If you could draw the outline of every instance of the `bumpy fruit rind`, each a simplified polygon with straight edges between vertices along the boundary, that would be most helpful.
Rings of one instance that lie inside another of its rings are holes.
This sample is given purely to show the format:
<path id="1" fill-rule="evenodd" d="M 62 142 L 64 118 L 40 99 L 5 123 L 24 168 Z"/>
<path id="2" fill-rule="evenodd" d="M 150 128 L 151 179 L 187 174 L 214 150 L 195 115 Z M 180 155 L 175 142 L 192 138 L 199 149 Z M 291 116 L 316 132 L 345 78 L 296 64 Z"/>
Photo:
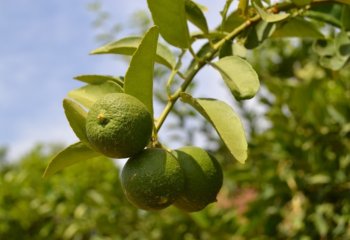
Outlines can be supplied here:
<path id="1" fill-rule="evenodd" d="M 152 149 L 146 149 L 128 160 L 123 169 L 121 175 L 121 181 L 122 187 L 126 196 L 131 203 L 137 207 L 146 210 L 159 210 L 167 207 L 173 203 L 184 189 L 184 175 L 177 159 L 170 153 L 163 149 L 154 148 Z"/>
<path id="2" fill-rule="evenodd" d="M 216 201 L 216 197 L 223 184 L 223 174 L 222 169 L 218 161 L 214 157 L 204 150 L 200 148 L 191 146 L 187 146 L 176 150 L 174 154 L 177 158 L 184 173 L 185 179 L 185 186 L 184 190 L 178 199 L 174 202 L 174 206 L 185 211 L 190 212 L 200 211 L 209 204 Z"/>
<path id="3" fill-rule="evenodd" d="M 111 93 L 97 100 L 91 108 L 87 116 L 86 125 L 87 137 L 91 144 L 96 150 L 109 157 L 116 158 L 124 158 L 132 156 L 144 149 L 150 140 L 153 126 L 153 120 L 151 115 L 144 104 L 136 98 L 130 95 L 122 93 Z"/>

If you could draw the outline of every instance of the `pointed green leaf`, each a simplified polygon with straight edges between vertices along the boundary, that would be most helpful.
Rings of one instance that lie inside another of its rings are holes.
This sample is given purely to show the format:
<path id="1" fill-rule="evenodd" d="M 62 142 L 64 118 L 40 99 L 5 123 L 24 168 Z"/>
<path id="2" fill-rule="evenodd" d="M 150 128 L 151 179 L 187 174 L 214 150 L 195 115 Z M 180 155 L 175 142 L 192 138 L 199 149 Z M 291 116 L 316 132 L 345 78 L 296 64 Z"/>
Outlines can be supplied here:
<path id="1" fill-rule="evenodd" d="M 232 108 L 224 102 L 214 99 L 195 99 L 185 93 L 181 93 L 181 100 L 189 104 L 193 107 L 204 117 L 211 123 L 227 147 L 234 158 L 241 163 L 244 163 L 247 158 L 247 143 L 243 126 L 238 115 L 234 112 Z"/>
<path id="2" fill-rule="evenodd" d="M 109 93 L 118 93 L 123 92 L 123 90 L 119 85 L 114 82 L 110 81 L 100 84 L 93 84 L 84 86 L 80 88 L 76 89 L 73 90 L 68 93 L 68 97 L 69 97 L 75 100 L 84 106 L 88 108 L 89 108 L 94 104 L 97 99 Z"/>
<path id="3" fill-rule="evenodd" d="M 108 75 L 80 75 L 75 77 L 74 78 L 74 79 L 90 84 L 100 84 L 104 83 L 108 81 L 112 81 L 123 87 L 123 80 L 117 77 L 112 76 Z"/>
<path id="4" fill-rule="evenodd" d="M 154 26 L 145 35 L 140 45 L 132 57 L 130 64 L 125 76 L 124 87 L 125 93 L 133 96 L 137 98 L 144 103 L 153 116 L 153 85 L 154 65 L 156 53 L 158 37 L 159 34 L 158 27 Z"/>
<path id="5" fill-rule="evenodd" d="M 147 0 L 148 6 L 152 15 L 153 20 L 156 25 L 160 27 L 160 33 L 165 40 L 172 45 L 184 49 L 190 47 L 190 37 L 188 28 L 187 23 L 185 7 L 185 0 Z"/>
<path id="6" fill-rule="evenodd" d="M 325 38 L 315 25 L 310 22 L 305 20 L 302 18 L 296 17 L 284 22 L 279 24 L 275 31 L 271 36 L 276 38 L 283 37 L 289 37 L 308 38 Z"/>
<path id="7" fill-rule="evenodd" d="M 257 74 L 250 64 L 245 60 L 237 56 L 228 56 L 230 57 L 225 57 L 214 63 L 212 66 L 218 70 L 221 74 L 225 82 L 232 92 L 234 96 L 238 99 L 248 99 L 254 97 L 258 90 L 260 85 L 259 83 L 259 79 Z"/>
<path id="8" fill-rule="evenodd" d="M 102 155 L 92 150 L 87 146 L 84 144 L 80 142 L 73 144 L 68 147 L 60 152 L 55 156 L 52 159 L 48 165 L 44 173 L 43 177 L 48 177 L 61 170 L 76 163 L 102 156 Z"/>
<path id="9" fill-rule="evenodd" d="M 89 145 L 89 141 L 86 134 L 86 128 L 85 126 L 86 122 L 87 112 L 78 104 L 68 99 L 64 99 L 63 101 L 63 105 L 65 113 L 65 114 L 70 125 L 76 135 L 80 140 L 82 142 L 86 144 L 87 145 Z"/>
<path id="10" fill-rule="evenodd" d="M 208 27 L 206 19 L 201 9 L 197 4 L 190 0 L 186 0 L 185 3 L 186 17 L 187 15 L 188 20 L 196 26 L 205 33 L 208 33 Z"/>
<path id="11" fill-rule="evenodd" d="M 281 13 L 275 14 L 266 12 L 263 8 L 259 7 L 254 1 L 253 4 L 254 7 L 258 12 L 261 17 L 264 21 L 272 23 L 273 22 L 278 22 L 284 20 L 289 17 L 290 14 L 286 13 Z"/>
<path id="12" fill-rule="evenodd" d="M 142 37 L 127 37 L 103 46 L 92 51 L 91 54 L 116 54 L 129 55 L 133 55 L 136 50 L 140 44 L 142 40 Z M 166 66 L 172 69 L 176 65 L 176 61 L 174 56 L 170 50 L 164 45 L 160 43 L 158 43 L 156 60 L 157 62 Z"/>

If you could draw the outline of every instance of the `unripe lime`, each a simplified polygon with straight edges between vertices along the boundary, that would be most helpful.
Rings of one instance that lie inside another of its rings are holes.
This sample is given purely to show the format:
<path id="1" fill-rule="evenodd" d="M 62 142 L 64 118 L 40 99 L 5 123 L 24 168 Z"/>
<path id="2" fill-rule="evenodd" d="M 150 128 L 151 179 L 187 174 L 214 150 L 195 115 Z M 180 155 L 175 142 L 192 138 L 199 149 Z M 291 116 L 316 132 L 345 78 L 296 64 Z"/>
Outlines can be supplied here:
<path id="1" fill-rule="evenodd" d="M 147 149 L 132 157 L 128 160 L 123 169 L 121 175 L 121 183 L 125 194 L 129 201 L 137 207 L 146 210 L 157 210 L 162 209 L 172 204 L 183 190 L 184 188 L 184 176 L 178 161 L 171 153 L 159 148 L 155 148 L 151 149 Z"/>
<path id="2" fill-rule="evenodd" d="M 185 190 L 175 202 L 174 205 L 178 208 L 190 212 L 199 211 L 206 207 L 209 204 L 216 201 L 216 197 L 223 183 L 223 175 L 221 167 L 218 161 L 212 156 L 204 150 L 200 148 L 191 146 L 187 146 L 176 150 L 174 154 L 177 158 L 184 173 L 185 177 Z"/>
<path id="3" fill-rule="evenodd" d="M 136 98 L 130 95 L 122 93 L 112 93 L 106 95 L 95 102 L 88 113 L 86 121 L 86 129 L 88 139 L 93 147 L 98 151 L 109 157 L 118 158 L 123 158 L 132 156 L 142 150 L 148 143 L 151 137 L 153 125 L 153 120 L 151 115 L 144 104 Z"/>

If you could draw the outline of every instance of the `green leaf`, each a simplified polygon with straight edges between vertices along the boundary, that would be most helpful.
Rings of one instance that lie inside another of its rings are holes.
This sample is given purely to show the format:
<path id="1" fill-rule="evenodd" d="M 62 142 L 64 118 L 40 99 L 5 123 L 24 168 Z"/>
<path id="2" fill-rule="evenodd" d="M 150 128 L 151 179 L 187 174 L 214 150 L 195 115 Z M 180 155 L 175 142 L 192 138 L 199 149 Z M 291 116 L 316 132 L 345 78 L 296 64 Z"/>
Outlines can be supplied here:
<path id="1" fill-rule="evenodd" d="M 74 79 L 90 84 L 100 84 L 104 83 L 108 81 L 112 81 L 123 87 L 123 80 L 117 77 L 112 76 L 108 75 L 80 75 L 75 77 L 74 78 Z"/>
<path id="2" fill-rule="evenodd" d="M 224 31 L 229 32 L 230 32 L 245 22 L 245 18 L 238 12 L 240 11 L 236 11 L 232 13 L 226 18 L 225 24 L 224 22 L 223 27 Z"/>
<path id="3" fill-rule="evenodd" d="M 320 56 L 331 56 L 335 54 L 336 54 L 336 50 L 335 46 L 334 41 L 333 39 L 328 40 L 322 39 L 317 39 L 313 44 L 313 50 Z"/>
<path id="4" fill-rule="evenodd" d="M 293 3 L 298 6 L 304 6 L 309 4 L 313 1 L 311 0 L 292 0 Z"/>
<path id="5" fill-rule="evenodd" d="M 87 146 L 84 144 L 80 142 L 79 142 L 69 146 L 65 149 L 60 152 L 55 156 L 52 159 L 48 165 L 44 173 L 43 177 L 48 177 L 61 170 L 76 163 L 89 160 L 98 157 L 102 156 L 102 155 L 92 150 Z"/>
<path id="6" fill-rule="evenodd" d="M 270 23 L 274 22 L 278 22 L 284 20 L 290 16 L 290 14 L 286 13 L 281 13 L 275 14 L 266 12 L 263 8 L 259 7 L 254 1 L 253 4 L 253 5 L 255 9 L 256 9 L 263 20 Z"/>
<path id="7" fill-rule="evenodd" d="M 76 135 L 80 140 L 82 142 L 87 145 L 90 145 L 86 133 L 86 122 L 87 112 L 78 104 L 68 99 L 64 99 L 63 101 L 63 105 L 66 117 L 71 127 Z"/>
<path id="8" fill-rule="evenodd" d="M 342 29 L 345 31 L 350 31 L 350 5 L 346 5 L 344 4 L 342 8 L 341 20 L 342 24 Z"/>
<path id="9" fill-rule="evenodd" d="M 91 54 L 114 54 L 133 55 L 136 50 L 140 44 L 142 40 L 142 37 L 127 37 L 103 46 L 92 51 Z M 172 69 L 176 65 L 176 61 L 174 56 L 170 50 L 164 45 L 160 43 L 158 43 L 157 49 L 156 62 L 157 62 L 166 66 Z"/>
<path id="10" fill-rule="evenodd" d="M 153 20 L 156 25 L 160 27 L 160 33 L 165 40 L 172 45 L 184 49 L 190 47 L 190 37 L 188 28 L 187 23 L 185 7 L 185 0 L 147 0 L 148 6 L 152 15 Z"/>
<path id="11" fill-rule="evenodd" d="M 204 117 L 211 123 L 227 147 L 234 158 L 241 163 L 244 163 L 247 158 L 247 143 L 243 126 L 240 119 L 230 106 L 223 102 L 218 100 L 212 99 L 196 99 L 185 93 L 181 93 L 181 100 L 189 104 L 193 107 Z"/>
<path id="12" fill-rule="evenodd" d="M 185 7 L 187 19 L 205 33 L 208 33 L 208 27 L 206 19 L 201 9 L 197 4 L 190 0 L 186 0 L 185 3 Z"/>
<path id="13" fill-rule="evenodd" d="M 125 76 L 124 87 L 125 93 L 129 94 L 137 98 L 144 103 L 153 116 L 153 86 L 154 64 L 156 55 L 157 43 L 159 34 L 158 27 L 154 26 L 146 33 L 143 39 L 138 48 L 132 57 L 130 64 Z"/>
<path id="14" fill-rule="evenodd" d="M 249 28 L 246 34 L 247 34 L 244 46 L 248 49 L 252 49 L 257 47 L 264 42 L 264 40 L 272 36 L 276 28 L 276 24 L 272 23 L 269 23 L 265 21 L 261 21 L 255 25 L 251 28 Z"/>
<path id="15" fill-rule="evenodd" d="M 289 37 L 310 38 L 324 38 L 324 37 L 317 27 L 310 22 L 303 19 L 304 18 L 297 17 L 296 18 L 292 18 L 287 21 L 284 22 L 279 24 L 275 31 L 272 35 L 272 37 L 278 38 L 283 37 Z"/>
<path id="16" fill-rule="evenodd" d="M 246 10 L 248 10 L 249 0 L 239 0 L 238 9 L 237 7 L 238 11 L 236 11 L 240 14 L 239 15 L 243 16 L 247 16 L 248 11 Z"/>
<path id="17" fill-rule="evenodd" d="M 226 84 L 230 89 L 235 97 L 238 99 L 248 99 L 254 97 L 258 90 L 260 85 L 259 83 L 259 79 L 257 74 L 250 64 L 245 60 L 239 57 L 235 56 L 230 56 L 221 59 L 211 65 L 218 70 L 221 74 Z"/>
<path id="18" fill-rule="evenodd" d="M 219 53 L 219 57 L 220 59 L 228 56 L 232 56 L 233 55 L 232 42 L 233 41 L 225 41 L 225 42 L 220 49 Z"/>
<path id="19" fill-rule="evenodd" d="M 109 93 L 119 93 L 123 92 L 123 90 L 119 85 L 114 82 L 110 81 L 100 84 L 92 84 L 84 86 L 80 88 L 76 89 L 73 90 L 68 93 L 68 97 L 69 97 L 75 100 L 79 103 L 88 108 L 89 108 L 94 104 L 97 99 Z"/>

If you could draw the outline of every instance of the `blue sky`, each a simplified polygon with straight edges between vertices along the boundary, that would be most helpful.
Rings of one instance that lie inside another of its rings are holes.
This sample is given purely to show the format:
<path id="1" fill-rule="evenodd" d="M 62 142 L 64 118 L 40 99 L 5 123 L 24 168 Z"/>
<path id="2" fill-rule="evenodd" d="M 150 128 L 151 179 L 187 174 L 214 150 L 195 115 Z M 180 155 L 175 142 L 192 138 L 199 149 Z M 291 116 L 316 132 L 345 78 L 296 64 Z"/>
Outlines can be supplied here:
<path id="1" fill-rule="evenodd" d="M 119 70 L 116 60 L 108 56 L 88 56 L 89 52 L 100 45 L 96 40 L 96 31 L 91 25 L 97 15 L 86 9 L 89 1 L 78 0 L 74 1 L 49 0 L 2 0 L 0 4 L 0 108 L 1 115 L 0 122 L 0 146 L 7 146 L 9 150 L 9 158 L 15 158 L 27 151 L 38 142 L 61 142 L 67 144 L 75 142 L 76 138 L 66 121 L 62 106 L 62 101 L 68 91 L 83 84 L 71 79 L 76 75 L 89 73 L 93 74 L 116 74 L 124 69 L 121 64 Z M 146 7 L 146 1 L 138 0 L 121 1 L 113 0 L 103 0 L 103 6 L 110 12 L 114 12 L 112 21 L 126 24 L 131 14 Z M 206 5 L 211 9 L 206 14 L 210 17 L 210 26 L 215 26 L 219 18 L 218 9 L 224 4 L 224 0 L 215 2 L 208 0 L 197 1 Z M 218 78 L 217 74 L 212 71 L 208 71 L 199 75 Z"/>

